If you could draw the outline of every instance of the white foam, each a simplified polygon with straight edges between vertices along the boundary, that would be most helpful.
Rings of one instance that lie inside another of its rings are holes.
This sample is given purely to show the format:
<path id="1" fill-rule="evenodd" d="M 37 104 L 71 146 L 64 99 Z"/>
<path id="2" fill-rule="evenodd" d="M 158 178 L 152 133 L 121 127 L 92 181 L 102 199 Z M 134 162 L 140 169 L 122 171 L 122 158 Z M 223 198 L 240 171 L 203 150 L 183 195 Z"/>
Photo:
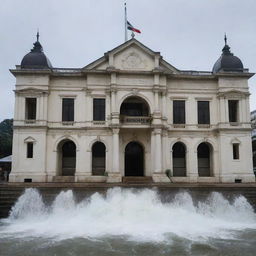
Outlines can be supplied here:
<path id="1" fill-rule="evenodd" d="M 251 206 L 244 197 L 240 196 L 231 203 L 227 200 L 219 193 L 212 193 L 205 202 L 199 202 L 197 207 L 194 205 L 190 194 L 186 192 L 178 193 L 172 202 L 168 203 L 162 203 L 156 191 L 147 189 L 137 191 L 130 189 L 113 188 L 108 190 L 106 196 L 96 193 L 79 203 L 75 202 L 72 190 L 60 193 L 50 207 L 45 206 L 39 193 L 36 189 L 27 189 L 24 194 L 20 197 L 11 212 L 6 224 L 0 232 L 3 236 L 41 237 L 61 239 L 80 237 L 91 237 L 96 238 L 104 236 L 127 236 L 133 240 L 162 241 L 166 239 L 166 235 L 174 235 L 194 240 L 211 237 L 216 238 L 231 238 L 234 230 L 243 230 L 248 228 L 256 229 L 256 215 Z"/>

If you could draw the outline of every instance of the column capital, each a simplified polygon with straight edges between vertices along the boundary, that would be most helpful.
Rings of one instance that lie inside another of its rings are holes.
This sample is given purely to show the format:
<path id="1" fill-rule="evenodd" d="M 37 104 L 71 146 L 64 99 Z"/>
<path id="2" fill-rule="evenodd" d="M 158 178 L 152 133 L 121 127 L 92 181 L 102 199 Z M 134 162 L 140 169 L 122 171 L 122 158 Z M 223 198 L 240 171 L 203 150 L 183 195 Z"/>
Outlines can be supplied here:
<path id="1" fill-rule="evenodd" d="M 167 137 L 168 135 L 168 130 L 164 129 L 162 131 L 162 135 L 163 137 Z"/>
<path id="2" fill-rule="evenodd" d="M 158 85 L 154 85 L 153 87 L 153 91 L 154 93 L 158 93 L 160 90 L 160 89 Z"/>
<path id="3" fill-rule="evenodd" d="M 116 128 L 113 128 L 112 131 L 113 134 L 119 134 L 120 129 Z"/>
<path id="4" fill-rule="evenodd" d="M 154 132 L 155 135 L 160 134 L 161 136 L 162 132 L 162 129 L 158 128 L 156 128 L 155 127 Z"/>

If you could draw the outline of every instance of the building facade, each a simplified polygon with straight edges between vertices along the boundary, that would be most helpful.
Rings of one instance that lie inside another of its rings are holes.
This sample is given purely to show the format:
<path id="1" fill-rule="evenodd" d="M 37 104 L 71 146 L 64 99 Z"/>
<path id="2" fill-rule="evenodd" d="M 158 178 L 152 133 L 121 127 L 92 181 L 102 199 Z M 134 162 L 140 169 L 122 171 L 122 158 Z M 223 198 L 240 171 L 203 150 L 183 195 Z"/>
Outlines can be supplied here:
<path id="1" fill-rule="evenodd" d="M 253 158 L 253 169 L 256 176 L 256 110 L 255 110 L 251 112 L 251 116 L 252 128 L 252 142 Z"/>
<path id="2" fill-rule="evenodd" d="M 53 68 L 44 53 L 38 39 L 34 44 L 34 48 L 23 59 L 20 65 L 11 71 L 16 78 L 13 150 L 13 161 L 10 182 L 122 182 L 122 176 L 151 176 L 154 182 L 170 182 L 169 175 L 173 182 L 218 182 L 254 182 L 255 178 L 253 174 L 248 84 L 248 80 L 253 74 L 243 67 L 242 62 L 230 52 L 229 46 L 225 43 L 222 54 L 215 64 L 212 72 L 190 71 L 181 71 L 165 61 L 159 52 L 155 52 L 133 38 L 110 51 L 92 63 L 80 69 L 64 68 Z"/>

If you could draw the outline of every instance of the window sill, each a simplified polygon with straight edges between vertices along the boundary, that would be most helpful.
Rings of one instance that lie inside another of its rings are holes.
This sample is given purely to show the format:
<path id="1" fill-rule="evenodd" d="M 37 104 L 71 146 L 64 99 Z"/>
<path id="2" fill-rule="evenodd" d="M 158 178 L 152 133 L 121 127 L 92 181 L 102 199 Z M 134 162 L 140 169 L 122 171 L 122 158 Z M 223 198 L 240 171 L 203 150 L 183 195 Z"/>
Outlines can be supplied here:
<path id="1" fill-rule="evenodd" d="M 74 125 L 74 121 L 62 121 L 62 125 L 69 126 L 73 126 Z"/>
<path id="2" fill-rule="evenodd" d="M 106 121 L 93 121 L 93 125 L 105 125 Z"/>
<path id="3" fill-rule="evenodd" d="M 30 119 L 32 120 L 25 120 L 25 123 L 28 124 L 32 124 L 36 123 L 36 120 L 34 119 Z"/>
<path id="4" fill-rule="evenodd" d="M 212 126 L 209 124 L 198 124 L 197 127 L 200 128 L 209 128 Z"/>
<path id="5" fill-rule="evenodd" d="M 173 124 L 173 127 L 176 128 L 185 128 L 185 124 Z"/>
<path id="6" fill-rule="evenodd" d="M 239 122 L 230 122 L 230 124 L 229 122 L 230 126 L 239 126 L 240 125 Z"/>

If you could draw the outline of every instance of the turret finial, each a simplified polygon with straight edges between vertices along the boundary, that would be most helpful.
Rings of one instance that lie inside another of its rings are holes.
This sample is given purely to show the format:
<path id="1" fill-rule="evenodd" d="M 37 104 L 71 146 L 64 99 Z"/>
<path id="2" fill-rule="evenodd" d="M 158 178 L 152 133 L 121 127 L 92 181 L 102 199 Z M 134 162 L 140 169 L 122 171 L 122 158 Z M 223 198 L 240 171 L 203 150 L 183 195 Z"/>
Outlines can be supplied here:
<path id="1" fill-rule="evenodd" d="M 37 36 L 37 42 L 39 42 L 39 29 L 37 29 L 37 33 L 36 38 Z"/>
<path id="2" fill-rule="evenodd" d="M 227 39 L 226 32 L 224 36 L 225 45 L 227 45 Z"/>

